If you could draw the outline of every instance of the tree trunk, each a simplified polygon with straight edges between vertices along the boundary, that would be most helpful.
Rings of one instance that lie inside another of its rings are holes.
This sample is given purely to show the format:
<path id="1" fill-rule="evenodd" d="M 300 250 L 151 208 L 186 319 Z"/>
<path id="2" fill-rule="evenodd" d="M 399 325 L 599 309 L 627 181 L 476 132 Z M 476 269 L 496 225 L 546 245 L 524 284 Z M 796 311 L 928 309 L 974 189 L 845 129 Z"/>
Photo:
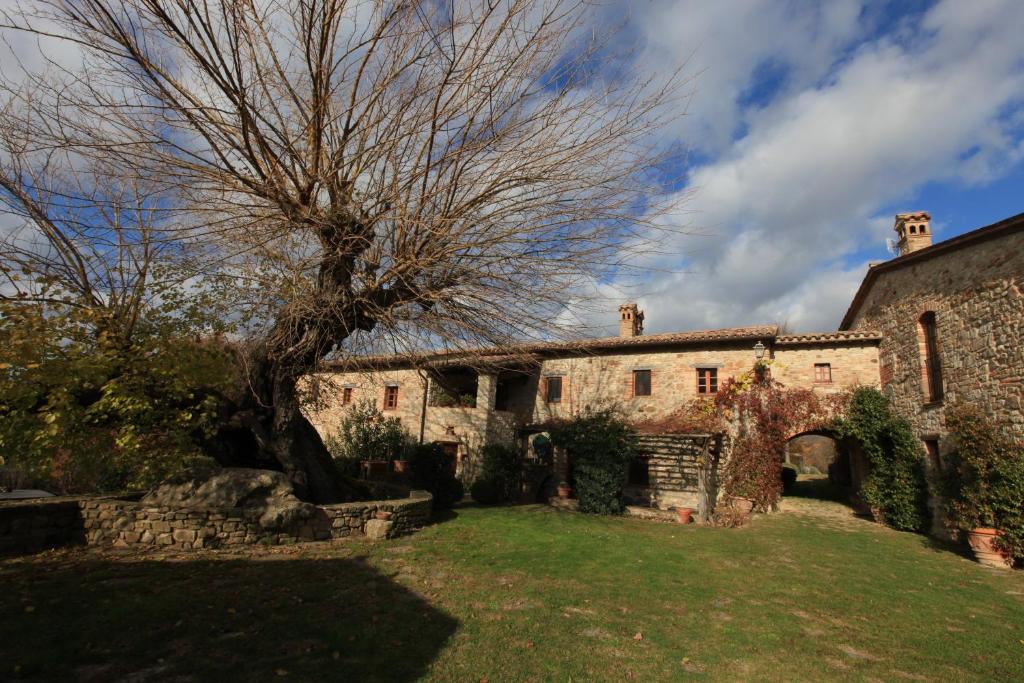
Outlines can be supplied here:
<path id="1" fill-rule="evenodd" d="M 354 491 L 337 472 L 331 456 L 319 434 L 301 411 L 295 380 L 290 373 L 264 357 L 251 360 L 246 374 L 240 404 L 227 406 L 222 417 L 222 426 L 208 445 L 207 452 L 224 466 L 270 469 L 284 472 L 294 484 L 297 496 L 302 500 L 322 504 L 344 502 L 355 498 Z"/>

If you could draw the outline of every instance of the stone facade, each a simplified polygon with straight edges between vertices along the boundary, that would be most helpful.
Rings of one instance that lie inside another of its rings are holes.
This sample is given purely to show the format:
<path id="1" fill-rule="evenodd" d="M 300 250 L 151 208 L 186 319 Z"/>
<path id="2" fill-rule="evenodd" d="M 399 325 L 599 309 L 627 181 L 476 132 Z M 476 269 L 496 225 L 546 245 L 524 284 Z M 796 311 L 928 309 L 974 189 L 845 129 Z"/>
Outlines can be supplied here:
<path id="1" fill-rule="evenodd" d="M 909 251 L 899 258 L 871 267 L 840 327 L 844 330 L 873 329 L 884 334 L 879 352 L 881 385 L 897 413 L 909 419 L 922 444 L 933 512 L 932 534 L 946 536 L 940 484 L 943 462 L 954 445 L 949 438 L 945 422 L 945 408 L 960 401 L 978 406 L 1024 444 L 1024 214 L 929 247 Z M 928 344 L 928 326 L 934 330 L 932 345 Z"/>
<path id="2" fill-rule="evenodd" d="M 311 421 L 324 436 L 336 430 L 346 410 L 360 400 L 370 400 L 387 414 L 400 418 L 407 431 L 418 439 L 422 425 L 422 441 L 458 444 L 461 474 L 471 480 L 477 451 L 483 443 L 515 443 L 520 428 L 570 416 L 589 409 L 616 407 L 630 420 L 638 423 L 663 419 L 698 398 L 698 371 L 713 369 L 718 386 L 752 369 L 756 359 L 753 347 L 757 340 L 766 344 L 766 357 L 772 360 L 772 376 L 788 387 L 804 387 L 827 393 L 861 385 L 878 386 L 878 336 L 869 332 L 779 335 L 774 325 L 760 328 L 742 328 L 740 338 L 730 338 L 729 331 L 698 333 L 699 339 L 639 345 L 638 340 L 657 342 L 659 337 L 633 336 L 629 345 L 538 352 L 519 370 L 499 369 L 478 374 L 475 407 L 439 407 L 423 401 L 429 390 L 425 374 L 408 368 L 385 367 L 372 371 L 330 373 L 318 378 L 319 409 L 310 412 Z M 634 380 L 636 371 L 650 373 L 650 395 L 636 395 Z M 547 401 L 546 384 L 552 376 L 560 379 L 561 390 L 558 402 Z M 385 394 L 389 386 L 398 388 L 398 405 L 386 407 Z M 830 382 L 817 381 L 815 364 L 828 364 Z M 500 386 L 505 387 L 500 411 L 496 406 Z M 340 403 L 347 387 L 350 404 Z"/>
<path id="3" fill-rule="evenodd" d="M 872 329 L 884 334 L 880 349 L 880 380 L 896 411 L 910 420 L 921 439 L 938 440 L 941 452 L 947 449 L 944 408 L 959 400 L 978 405 L 1017 437 L 1024 441 L 1024 217 L 1006 225 L 992 226 L 873 267 L 843 322 L 843 330 Z M 929 401 L 921 319 L 928 312 L 934 313 L 938 356 L 944 395 L 940 401 Z"/>
<path id="4" fill-rule="evenodd" d="M 104 497 L 20 501 L 0 506 L 0 552 L 28 552 L 74 543 L 118 547 L 149 547 L 185 550 L 263 544 L 273 545 L 307 541 L 325 541 L 353 536 L 392 537 L 407 534 L 430 521 L 433 500 L 430 493 L 419 491 L 404 499 L 355 502 L 317 507 L 313 517 L 284 530 L 266 530 L 260 524 L 257 517 L 243 509 L 172 509 L 147 506 L 138 501 Z M 389 513 L 387 520 L 377 520 L 379 512 Z"/>

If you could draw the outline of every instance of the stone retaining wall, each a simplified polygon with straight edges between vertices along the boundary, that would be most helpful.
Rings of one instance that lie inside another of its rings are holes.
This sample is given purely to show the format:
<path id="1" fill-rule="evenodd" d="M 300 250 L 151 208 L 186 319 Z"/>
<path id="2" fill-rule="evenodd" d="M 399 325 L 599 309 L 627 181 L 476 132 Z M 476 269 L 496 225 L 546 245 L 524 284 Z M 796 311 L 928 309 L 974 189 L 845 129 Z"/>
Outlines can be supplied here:
<path id="1" fill-rule="evenodd" d="M 317 507 L 313 516 L 284 529 L 269 530 L 259 526 L 258 514 L 241 509 L 170 509 L 147 506 L 137 501 L 115 498 L 63 498 L 0 505 L 0 553 L 30 552 L 73 543 L 119 547 L 143 546 L 182 549 L 226 547 L 254 544 L 279 544 L 306 541 L 322 541 L 365 535 L 376 538 L 388 538 L 402 535 L 428 523 L 432 509 L 432 495 L 424 491 L 414 491 L 405 499 L 365 501 Z M 376 520 L 378 511 L 391 512 L 390 520 Z"/>

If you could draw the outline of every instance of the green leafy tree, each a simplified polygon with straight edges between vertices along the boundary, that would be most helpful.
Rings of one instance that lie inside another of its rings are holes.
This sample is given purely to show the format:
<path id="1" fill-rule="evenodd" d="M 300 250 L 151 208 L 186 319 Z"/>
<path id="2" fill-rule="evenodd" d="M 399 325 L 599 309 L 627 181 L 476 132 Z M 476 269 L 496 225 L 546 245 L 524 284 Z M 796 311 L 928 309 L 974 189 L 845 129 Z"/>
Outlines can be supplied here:
<path id="1" fill-rule="evenodd" d="M 338 462 L 343 472 L 353 475 L 358 472 L 359 462 L 363 460 L 376 461 L 386 461 L 402 458 L 406 446 L 411 442 L 411 437 L 403 428 L 398 418 L 386 416 L 372 401 L 366 400 L 358 403 L 348 410 L 335 433 L 325 438 L 325 443 L 331 453 Z"/>

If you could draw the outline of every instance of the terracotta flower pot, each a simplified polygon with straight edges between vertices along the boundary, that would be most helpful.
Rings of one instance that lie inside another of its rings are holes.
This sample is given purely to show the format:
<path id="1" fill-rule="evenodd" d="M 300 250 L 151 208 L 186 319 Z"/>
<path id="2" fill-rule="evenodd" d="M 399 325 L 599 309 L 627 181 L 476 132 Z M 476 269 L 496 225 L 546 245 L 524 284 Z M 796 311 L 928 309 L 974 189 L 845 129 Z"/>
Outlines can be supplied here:
<path id="1" fill-rule="evenodd" d="M 1003 551 L 995 547 L 994 542 L 1000 531 L 990 528 L 976 528 L 968 532 L 968 542 L 974 553 L 977 561 L 982 564 L 988 566 L 1006 568 L 1012 566 L 1012 559 Z"/>
<path id="2" fill-rule="evenodd" d="M 375 513 L 376 519 L 386 521 L 390 520 L 393 514 L 391 511 L 377 509 Z"/>
<path id="3" fill-rule="evenodd" d="M 559 498 L 568 499 L 572 497 L 574 490 L 572 487 L 564 486 L 558 486 L 557 490 Z"/>
<path id="4" fill-rule="evenodd" d="M 404 474 L 409 472 L 409 460 L 392 460 L 393 469 L 396 474 Z"/>
<path id="5" fill-rule="evenodd" d="M 685 525 L 690 523 L 694 510 L 693 508 L 685 507 L 677 507 L 675 509 L 677 513 L 679 523 Z"/>
<path id="6" fill-rule="evenodd" d="M 750 499 L 743 497 L 733 497 L 731 500 L 731 506 L 738 512 L 742 514 L 748 514 L 752 512 L 755 503 Z"/>

